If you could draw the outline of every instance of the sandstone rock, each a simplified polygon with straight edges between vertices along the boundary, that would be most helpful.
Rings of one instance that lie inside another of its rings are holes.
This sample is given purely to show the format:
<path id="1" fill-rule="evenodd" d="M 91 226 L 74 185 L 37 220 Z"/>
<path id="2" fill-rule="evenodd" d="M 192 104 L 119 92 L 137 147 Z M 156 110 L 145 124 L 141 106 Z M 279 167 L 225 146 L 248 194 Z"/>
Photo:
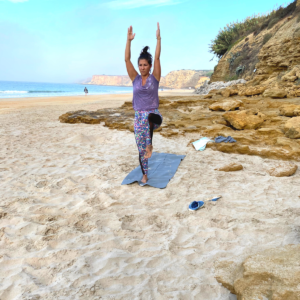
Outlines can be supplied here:
<path id="1" fill-rule="evenodd" d="M 230 94 L 230 90 L 226 89 L 222 89 L 224 90 L 221 90 L 221 95 L 224 97 L 230 97 L 231 93 Z"/>
<path id="2" fill-rule="evenodd" d="M 288 104 L 290 105 L 285 105 L 280 108 L 280 115 L 290 117 L 296 116 L 300 116 L 300 105 Z"/>
<path id="3" fill-rule="evenodd" d="M 217 89 L 213 89 L 211 90 L 210 90 L 208 94 L 210 94 L 214 95 L 218 92 L 220 91 Z"/>
<path id="4" fill-rule="evenodd" d="M 238 89 L 230 89 L 230 96 L 237 95 L 238 95 L 238 91 L 239 93 Z"/>
<path id="5" fill-rule="evenodd" d="M 289 94 L 287 94 L 291 97 L 300 97 L 300 89 L 291 89 L 290 91 L 289 89 Z"/>
<path id="6" fill-rule="evenodd" d="M 93 112 L 82 110 L 78 110 L 80 111 L 72 111 L 64 114 L 59 117 L 60 122 L 65 123 L 72 123 L 70 124 L 78 123 L 95 124 L 99 124 L 101 121 L 101 117 L 100 119 L 97 113 L 98 112 Z"/>
<path id="7" fill-rule="evenodd" d="M 241 278 L 243 274 L 243 270 L 242 263 L 244 261 L 237 262 L 239 261 L 216 261 L 215 264 L 215 276 L 216 280 L 220 283 L 233 294 L 235 294 L 236 293 L 234 287 L 234 282 L 237 278 Z"/>
<path id="8" fill-rule="evenodd" d="M 235 280 L 234 285 L 235 294 L 238 296 L 238 299 L 249 300 L 257 299 L 292 300 L 300 299 L 300 289 L 299 285 L 300 279 L 300 268 L 299 264 L 300 258 L 300 245 L 288 245 L 288 246 L 267 250 L 259 254 L 249 257 L 243 264 L 244 270 L 243 277 Z"/>
<path id="9" fill-rule="evenodd" d="M 293 82 L 297 80 L 299 78 L 296 76 L 290 76 L 286 75 L 282 77 L 282 80 Z"/>
<path id="10" fill-rule="evenodd" d="M 211 99 L 213 96 L 213 94 L 207 94 L 206 96 L 205 94 L 203 98 L 206 99 Z"/>
<path id="11" fill-rule="evenodd" d="M 299 78 L 300 76 L 300 66 L 294 66 L 293 69 L 282 77 L 282 80 L 286 81 L 290 81 L 293 82 Z"/>
<path id="12" fill-rule="evenodd" d="M 266 116 L 265 115 L 261 113 L 257 113 L 256 116 L 252 111 L 246 110 L 241 110 L 243 111 L 230 112 L 224 113 L 223 118 L 227 121 L 235 128 L 240 130 L 245 129 L 256 129 L 260 127 L 264 122 L 266 118 Z"/>
<path id="13" fill-rule="evenodd" d="M 95 111 L 87 111 L 83 110 L 67 112 L 59 117 L 60 122 L 73 124 L 77 123 L 94 124 L 100 124 L 101 122 L 105 122 L 105 125 L 111 128 L 123 130 L 126 129 L 133 131 L 133 125 L 134 111 L 126 109 L 126 102 L 121 109 L 111 109 L 113 108 L 106 109 L 102 109 Z"/>
<path id="14" fill-rule="evenodd" d="M 237 94 L 240 96 L 249 96 L 258 95 L 264 93 L 264 92 L 266 89 L 266 87 L 262 87 L 258 86 L 259 87 L 248 87 L 245 89 L 239 90 L 241 91 Z"/>
<path id="15" fill-rule="evenodd" d="M 299 152 L 300 154 L 300 143 L 296 142 L 298 141 L 294 139 L 290 139 L 286 137 L 278 137 L 276 140 L 276 145 L 278 145 L 282 147 L 280 148 L 289 149 L 287 150 L 291 149 L 292 151 Z M 291 152 L 290 150 L 289 152 Z"/>
<path id="16" fill-rule="evenodd" d="M 292 139 L 296 139 L 300 138 L 300 117 L 294 117 L 287 121 L 284 126 L 285 135 L 290 138 Z"/>
<path id="17" fill-rule="evenodd" d="M 264 97 L 279 98 L 285 98 L 287 96 L 287 92 L 285 90 L 275 89 L 267 89 L 263 94 Z"/>
<path id="18" fill-rule="evenodd" d="M 236 89 L 225 88 L 227 89 L 222 89 L 220 92 L 220 94 L 224 97 L 229 97 L 234 95 L 238 95 L 238 90 Z"/>
<path id="19" fill-rule="evenodd" d="M 243 170 L 243 166 L 240 164 L 235 163 L 231 163 L 231 164 L 224 166 L 218 169 L 215 169 L 219 171 L 230 172 Z"/>
<path id="20" fill-rule="evenodd" d="M 281 163 L 276 163 L 270 166 L 270 165 L 266 167 L 266 171 L 268 172 L 270 176 L 279 177 L 286 177 L 294 175 L 298 168 L 298 166 L 292 163 L 284 162 L 279 162 Z"/>
<path id="21" fill-rule="evenodd" d="M 243 102 L 239 100 L 226 99 L 220 102 L 213 103 L 213 104 L 209 106 L 209 109 L 215 111 L 232 111 L 238 108 L 243 105 Z"/>

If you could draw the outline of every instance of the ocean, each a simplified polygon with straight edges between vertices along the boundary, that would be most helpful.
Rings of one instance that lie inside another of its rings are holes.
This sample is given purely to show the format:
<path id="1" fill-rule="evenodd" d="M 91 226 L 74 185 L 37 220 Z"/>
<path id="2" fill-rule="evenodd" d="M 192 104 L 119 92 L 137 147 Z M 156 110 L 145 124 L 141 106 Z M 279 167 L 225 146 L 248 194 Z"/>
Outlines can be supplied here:
<path id="1" fill-rule="evenodd" d="M 0 98 L 15 98 L 38 97 L 63 96 L 69 96 L 84 95 L 84 90 L 85 86 L 86 86 L 90 95 L 113 94 L 128 93 L 132 92 L 132 87 L 106 86 L 77 84 L 55 83 L 16 82 L 12 81 L 0 81 Z"/>

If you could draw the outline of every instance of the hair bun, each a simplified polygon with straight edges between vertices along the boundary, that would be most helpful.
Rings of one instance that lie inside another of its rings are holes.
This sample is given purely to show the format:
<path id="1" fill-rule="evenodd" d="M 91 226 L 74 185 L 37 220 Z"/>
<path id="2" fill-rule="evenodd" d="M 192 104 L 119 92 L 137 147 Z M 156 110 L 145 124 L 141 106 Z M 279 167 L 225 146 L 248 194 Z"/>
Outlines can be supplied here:
<path id="1" fill-rule="evenodd" d="M 150 66 L 151 64 L 152 66 L 152 62 L 153 60 L 152 56 L 148 51 L 150 48 L 147 46 L 143 48 L 138 59 L 138 63 L 139 65 L 139 61 L 142 59 L 148 60 L 147 61 Z"/>
<path id="2" fill-rule="evenodd" d="M 148 54 L 149 47 L 147 46 L 145 47 L 144 47 L 141 53 L 142 54 Z"/>

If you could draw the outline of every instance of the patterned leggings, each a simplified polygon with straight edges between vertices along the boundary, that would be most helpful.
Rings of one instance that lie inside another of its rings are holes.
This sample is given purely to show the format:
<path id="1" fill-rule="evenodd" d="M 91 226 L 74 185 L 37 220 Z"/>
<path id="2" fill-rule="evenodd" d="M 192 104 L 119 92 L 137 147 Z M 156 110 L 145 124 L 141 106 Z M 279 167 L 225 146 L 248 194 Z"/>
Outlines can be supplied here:
<path id="1" fill-rule="evenodd" d="M 161 124 L 163 119 L 157 108 L 156 110 L 144 111 L 136 111 L 135 113 L 134 130 L 136 142 L 138 148 L 139 154 L 139 159 L 142 171 L 144 175 L 148 175 L 148 159 L 144 157 L 146 153 L 146 147 L 152 144 L 153 130 L 159 128 Z"/>

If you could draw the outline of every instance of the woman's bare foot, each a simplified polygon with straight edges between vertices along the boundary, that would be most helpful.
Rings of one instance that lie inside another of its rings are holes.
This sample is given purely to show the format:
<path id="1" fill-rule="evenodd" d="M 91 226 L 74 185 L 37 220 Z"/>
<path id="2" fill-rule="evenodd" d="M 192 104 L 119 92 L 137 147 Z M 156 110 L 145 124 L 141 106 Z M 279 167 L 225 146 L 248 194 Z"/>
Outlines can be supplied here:
<path id="1" fill-rule="evenodd" d="M 142 183 L 146 183 L 148 179 L 147 176 L 148 175 L 143 175 L 143 177 L 141 181 Z"/>
<path id="2" fill-rule="evenodd" d="M 151 158 L 153 149 L 153 146 L 152 145 L 148 145 L 146 148 L 146 153 L 144 157 L 148 159 Z"/>

